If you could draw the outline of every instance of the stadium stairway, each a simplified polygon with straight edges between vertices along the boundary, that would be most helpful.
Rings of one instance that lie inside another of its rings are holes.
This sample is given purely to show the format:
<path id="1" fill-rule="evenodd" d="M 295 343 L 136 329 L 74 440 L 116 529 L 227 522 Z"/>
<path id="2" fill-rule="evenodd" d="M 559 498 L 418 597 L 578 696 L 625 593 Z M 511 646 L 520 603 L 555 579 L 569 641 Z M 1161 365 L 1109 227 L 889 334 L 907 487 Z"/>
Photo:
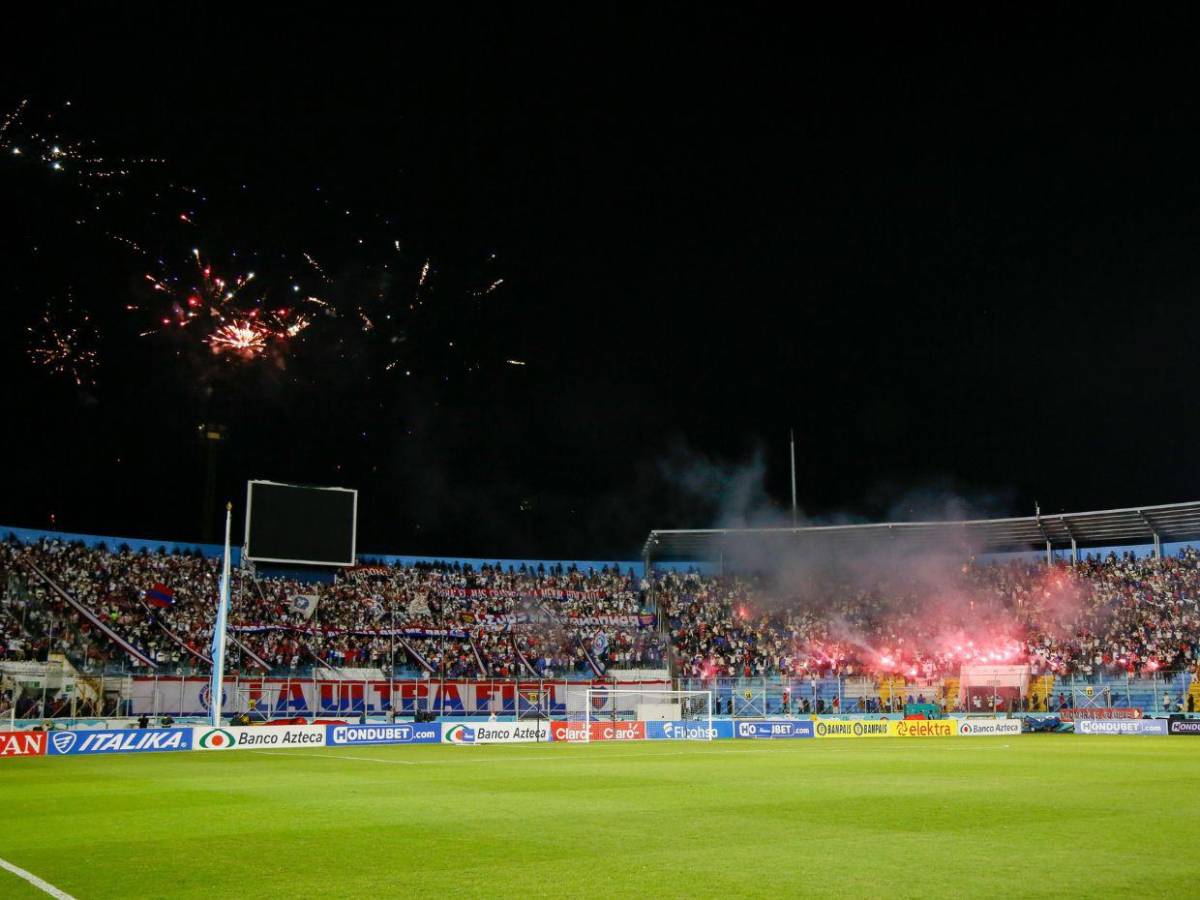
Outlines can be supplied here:
<path id="1" fill-rule="evenodd" d="M 1188 710 L 1188 697 L 1192 701 L 1190 705 L 1192 710 L 1196 711 L 1200 711 L 1200 678 L 1193 680 L 1184 699 L 1184 708 Z"/>
<path id="2" fill-rule="evenodd" d="M 941 698 L 943 705 L 943 709 L 950 710 L 954 709 L 959 699 L 959 695 L 960 679 L 948 677 L 943 680 Z"/>
<path id="3" fill-rule="evenodd" d="M 882 679 L 879 684 L 879 695 L 880 701 L 886 708 L 892 701 L 892 696 L 898 697 L 900 703 L 904 703 L 906 683 L 905 679 L 900 677 Z"/>
<path id="4" fill-rule="evenodd" d="M 1050 674 L 1033 677 L 1029 682 L 1028 696 L 1037 696 L 1037 711 L 1044 711 L 1047 707 L 1047 699 L 1053 695 L 1055 684 L 1055 676 Z"/>

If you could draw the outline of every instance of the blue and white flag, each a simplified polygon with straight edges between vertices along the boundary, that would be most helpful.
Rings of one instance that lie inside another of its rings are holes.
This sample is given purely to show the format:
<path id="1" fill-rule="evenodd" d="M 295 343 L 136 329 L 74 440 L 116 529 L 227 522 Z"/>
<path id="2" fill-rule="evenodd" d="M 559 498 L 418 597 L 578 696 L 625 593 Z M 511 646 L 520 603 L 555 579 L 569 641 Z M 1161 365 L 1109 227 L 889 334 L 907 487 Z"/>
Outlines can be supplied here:
<path id="1" fill-rule="evenodd" d="M 304 621 L 308 621 L 316 610 L 319 603 L 319 595 L 315 594 L 297 594 L 292 597 L 291 604 L 291 609 L 293 613 L 303 618 Z"/>

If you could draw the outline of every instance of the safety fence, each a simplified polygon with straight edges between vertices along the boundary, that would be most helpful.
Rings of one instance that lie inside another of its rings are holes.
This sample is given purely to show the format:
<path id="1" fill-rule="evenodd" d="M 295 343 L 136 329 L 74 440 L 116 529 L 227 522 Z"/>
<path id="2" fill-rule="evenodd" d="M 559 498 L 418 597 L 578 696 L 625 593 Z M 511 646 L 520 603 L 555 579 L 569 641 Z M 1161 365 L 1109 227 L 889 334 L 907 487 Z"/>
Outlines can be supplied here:
<path id="1" fill-rule="evenodd" d="M 1119 707 L 1135 709 L 1146 715 L 1200 712 L 1200 684 L 1193 672 L 1158 673 L 1150 677 L 1116 676 L 1034 675 L 1027 692 L 1013 700 L 998 687 L 991 697 L 985 689 L 971 698 L 979 697 L 979 707 L 963 703 L 957 678 L 917 679 L 843 676 L 827 678 L 768 676 L 744 678 L 680 678 L 677 683 L 680 690 L 707 690 L 713 693 L 714 714 L 745 718 L 800 714 L 858 714 L 900 712 L 915 705 L 935 706 L 944 714 L 996 712 L 1048 712 L 1095 707 Z"/>
<path id="2" fill-rule="evenodd" d="M 507 716 L 552 718 L 565 713 L 567 696 L 573 691 L 616 683 L 712 692 L 714 715 L 745 719 L 807 715 L 868 715 L 926 710 L 940 715 L 962 713 L 1056 713 L 1067 719 L 1102 716 L 1097 711 L 1124 709 L 1139 716 L 1200 712 L 1200 684 L 1193 673 L 1161 674 L 1145 678 L 1035 675 L 1023 695 L 974 689 L 970 703 L 963 700 L 957 678 L 922 680 L 895 678 L 845 677 L 819 679 L 772 676 L 753 678 L 682 678 L 673 683 L 662 673 L 613 673 L 618 679 L 570 679 L 387 677 L 379 670 L 341 669 L 304 676 L 230 676 L 225 682 L 223 709 L 247 713 L 254 722 L 293 717 L 431 713 L 444 716 Z M 153 718 L 207 715 L 209 707 L 208 675 L 91 676 L 76 672 L 65 661 L 59 666 L 43 663 L 7 664 L 0 676 L 0 724 L 6 719 L 65 719 L 148 715 Z M 28 675 L 10 670 L 21 665 L 31 667 Z"/>

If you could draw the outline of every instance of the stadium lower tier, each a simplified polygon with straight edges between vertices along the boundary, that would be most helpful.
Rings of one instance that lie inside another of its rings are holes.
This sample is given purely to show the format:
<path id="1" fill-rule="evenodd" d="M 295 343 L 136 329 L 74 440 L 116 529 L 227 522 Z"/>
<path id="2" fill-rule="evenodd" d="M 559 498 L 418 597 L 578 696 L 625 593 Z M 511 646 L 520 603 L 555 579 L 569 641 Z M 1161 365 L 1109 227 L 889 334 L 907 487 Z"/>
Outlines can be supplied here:
<path id="1" fill-rule="evenodd" d="M 1069 564 L 961 564 L 937 566 L 927 560 L 900 561 L 887 573 L 821 570 L 793 582 L 776 577 L 667 572 L 638 576 L 633 570 L 426 565 L 359 565 L 317 582 L 238 572 L 229 619 L 227 672 L 301 675 L 327 668 L 371 668 L 449 678 L 596 678 L 621 669 L 663 668 L 691 679 L 773 676 L 816 679 L 868 676 L 886 682 L 956 677 L 963 666 L 1019 663 L 1049 677 L 1120 675 L 1136 678 L 1195 671 L 1200 652 L 1200 553 L 1189 547 L 1165 559 L 1108 556 Z M 60 653 L 82 672 L 179 673 L 208 671 L 217 591 L 216 561 L 199 555 L 137 552 L 44 537 L 25 542 L 12 537 L 0 545 L 0 660 L 43 660 Z"/>

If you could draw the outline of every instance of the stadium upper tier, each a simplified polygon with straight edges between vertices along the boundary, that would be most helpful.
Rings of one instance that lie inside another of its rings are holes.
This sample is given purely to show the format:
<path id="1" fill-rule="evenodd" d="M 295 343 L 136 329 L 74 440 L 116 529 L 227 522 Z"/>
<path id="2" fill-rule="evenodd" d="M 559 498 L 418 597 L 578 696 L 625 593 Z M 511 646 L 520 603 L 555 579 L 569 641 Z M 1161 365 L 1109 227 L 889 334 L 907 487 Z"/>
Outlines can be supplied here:
<path id="1" fill-rule="evenodd" d="M 1080 548 L 1107 548 L 1123 546 L 1152 546 L 1157 550 L 1164 543 L 1200 540 L 1200 501 L 1120 509 L 1007 518 L 792 527 L 692 529 L 663 529 L 651 531 L 642 550 L 647 561 L 716 559 L 731 555 L 797 551 L 832 552 L 839 550 L 854 552 L 892 542 L 909 549 L 960 547 L 965 554 L 1030 550 L 1068 550 L 1075 556 Z"/>
<path id="2" fill-rule="evenodd" d="M 1163 559 L 1110 555 L 1077 562 L 991 564 L 919 554 L 855 565 L 807 564 L 766 577 L 670 572 L 656 574 L 652 583 L 632 571 L 440 566 L 367 566 L 341 573 L 331 584 L 241 575 L 235 578 L 231 618 L 231 670 L 299 672 L 316 665 L 373 667 L 461 677 L 598 675 L 610 669 L 662 667 L 670 662 L 681 676 L 900 674 L 912 678 L 954 674 L 963 663 L 1028 661 L 1037 673 L 1148 672 L 1194 668 L 1200 636 L 1200 554 L 1190 548 Z M 166 673 L 207 668 L 217 585 L 217 560 L 197 555 L 120 551 L 45 538 L 27 542 L 9 539 L 0 551 L 2 652 L 21 659 L 63 651 L 81 668 L 121 667 Z"/>

